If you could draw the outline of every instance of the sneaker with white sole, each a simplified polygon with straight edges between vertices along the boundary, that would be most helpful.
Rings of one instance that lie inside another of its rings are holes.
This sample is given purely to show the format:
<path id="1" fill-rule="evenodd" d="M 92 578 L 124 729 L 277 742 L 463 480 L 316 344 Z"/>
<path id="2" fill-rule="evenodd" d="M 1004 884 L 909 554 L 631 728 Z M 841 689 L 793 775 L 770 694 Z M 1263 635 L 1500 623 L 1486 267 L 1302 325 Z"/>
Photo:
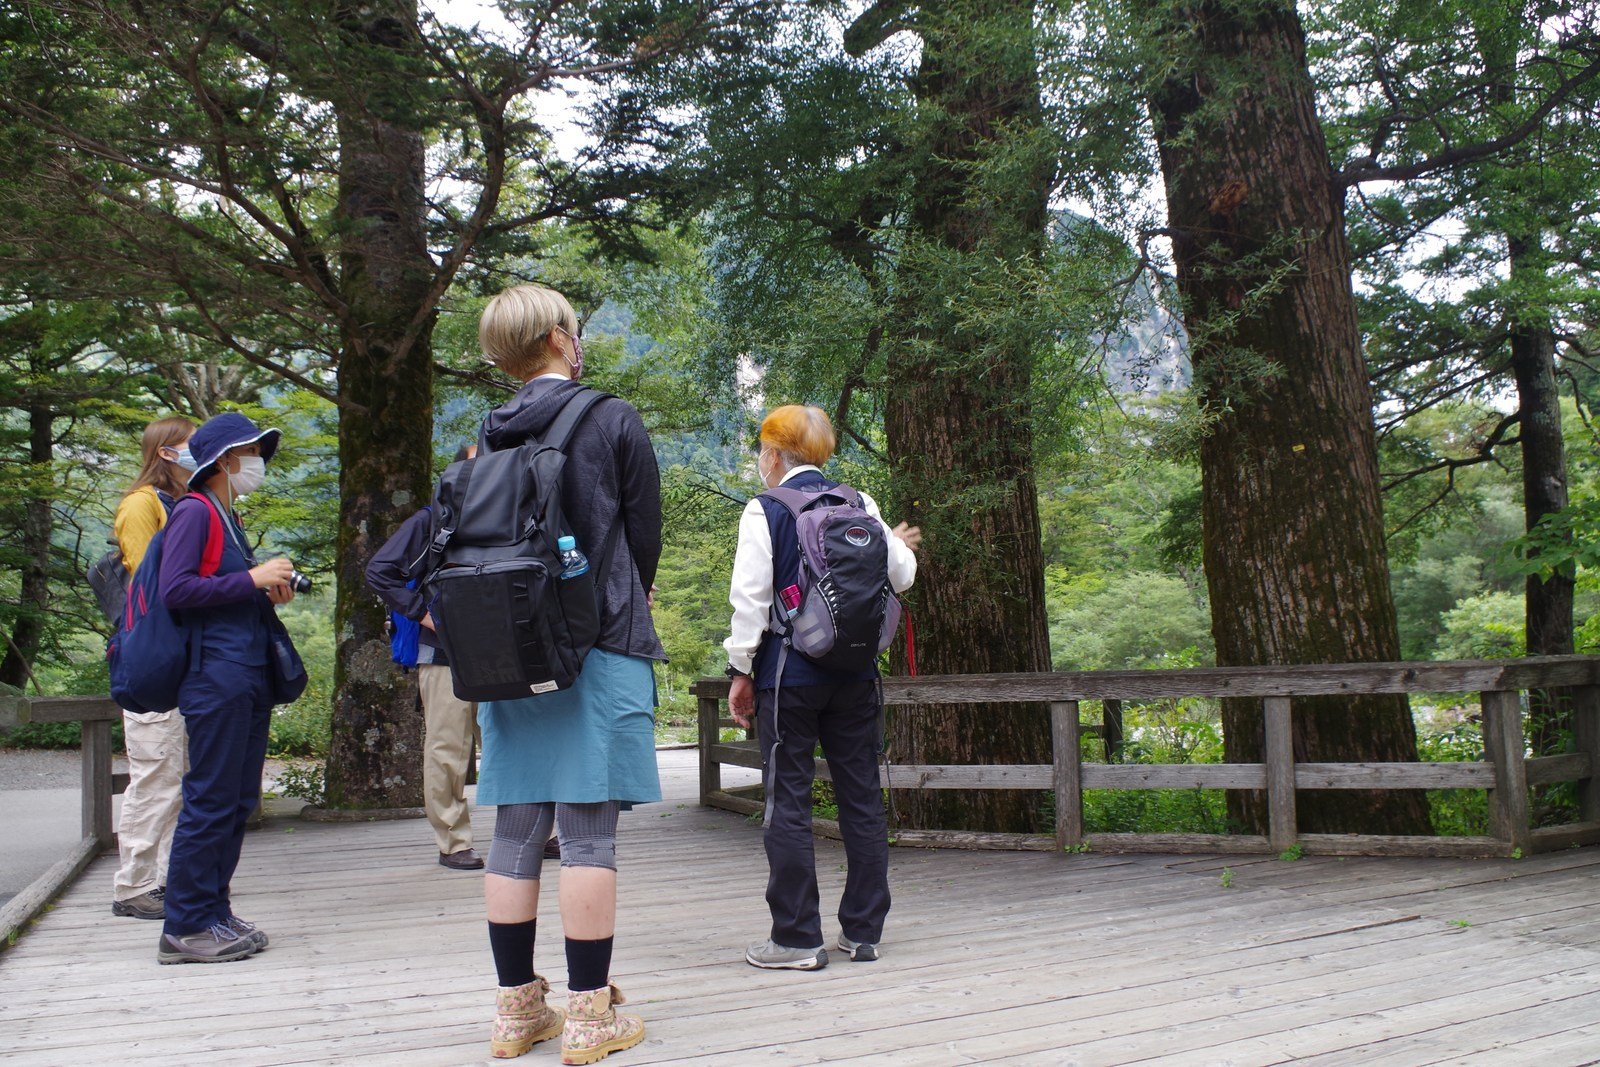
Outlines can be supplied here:
<path id="1" fill-rule="evenodd" d="M 854 962 L 867 962 L 879 960 L 879 949 L 877 944 L 854 942 L 841 934 L 837 942 L 837 948 L 844 953 Z"/>
<path id="2" fill-rule="evenodd" d="M 801 948 L 781 946 L 769 939 L 749 944 L 746 954 L 746 961 L 753 966 L 766 969 L 815 970 L 827 966 L 828 957 L 825 947 Z"/>

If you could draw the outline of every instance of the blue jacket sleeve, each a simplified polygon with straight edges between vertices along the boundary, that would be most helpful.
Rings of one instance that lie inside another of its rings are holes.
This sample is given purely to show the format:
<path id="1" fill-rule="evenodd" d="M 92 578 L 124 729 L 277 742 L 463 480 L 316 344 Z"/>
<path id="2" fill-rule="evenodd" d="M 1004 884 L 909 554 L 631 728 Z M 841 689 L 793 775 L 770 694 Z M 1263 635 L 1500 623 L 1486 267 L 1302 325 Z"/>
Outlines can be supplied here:
<path id="1" fill-rule="evenodd" d="M 407 582 L 417 576 L 410 573 L 410 567 L 423 553 L 427 547 L 431 528 L 431 511 L 419 510 L 404 522 L 371 559 L 366 569 L 366 581 L 388 608 L 409 619 L 420 621 L 428 610 L 423 597 L 417 590 L 406 588 Z"/>
<path id="2" fill-rule="evenodd" d="M 209 530 L 211 517 L 208 506 L 199 500 L 183 500 L 174 510 L 165 529 L 157 591 L 168 610 L 202 608 L 253 600 L 258 593 L 248 571 L 202 577 L 199 572 Z"/>

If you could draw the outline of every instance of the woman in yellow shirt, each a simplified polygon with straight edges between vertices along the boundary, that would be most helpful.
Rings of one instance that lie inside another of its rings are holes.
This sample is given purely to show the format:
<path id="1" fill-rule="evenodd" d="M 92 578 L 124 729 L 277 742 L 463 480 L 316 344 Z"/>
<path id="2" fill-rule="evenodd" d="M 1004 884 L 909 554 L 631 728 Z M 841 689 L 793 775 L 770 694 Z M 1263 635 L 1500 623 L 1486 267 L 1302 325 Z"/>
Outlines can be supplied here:
<path id="1" fill-rule="evenodd" d="M 170 849 L 181 804 L 181 781 L 187 765 L 187 740 L 182 716 L 175 710 L 140 714 L 123 711 L 129 774 L 118 830 L 120 865 L 114 880 L 113 914 L 144 919 L 164 919 L 164 894 Z M 146 427 L 141 440 L 142 469 L 118 505 L 113 530 L 130 577 L 141 562 L 153 537 L 166 523 L 169 509 L 187 490 L 187 443 L 196 428 L 188 419 L 176 417 L 157 420 Z"/>

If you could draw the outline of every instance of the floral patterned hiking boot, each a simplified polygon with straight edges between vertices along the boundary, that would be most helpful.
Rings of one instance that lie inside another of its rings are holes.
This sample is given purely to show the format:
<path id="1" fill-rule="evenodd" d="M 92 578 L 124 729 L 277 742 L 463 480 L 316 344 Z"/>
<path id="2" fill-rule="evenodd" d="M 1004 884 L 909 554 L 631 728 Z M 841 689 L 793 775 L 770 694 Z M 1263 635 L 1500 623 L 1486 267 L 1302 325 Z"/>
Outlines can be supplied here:
<path id="1" fill-rule="evenodd" d="M 534 1044 L 556 1036 L 562 1032 L 565 1015 L 559 1010 L 547 1006 L 548 981 L 537 975 L 531 983 L 513 987 L 498 987 L 496 998 L 496 1014 L 491 1039 L 491 1052 L 495 1058 L 508 1058 L 520 1056 L 529 1051 Z"/>
<path id="2" fill-rule="evenodd" d="M 562 1045 L 562 1063 L 570 1065 L 593 1064 L 612 1053 L 630 1048 L 640 1043 L 645 1037 L 644 1021 L 638 1017 L 618 1014 L 613 1005 L 625 1003 L 625 997 L 613 983 L 600 989 L 570 992 Z"/>

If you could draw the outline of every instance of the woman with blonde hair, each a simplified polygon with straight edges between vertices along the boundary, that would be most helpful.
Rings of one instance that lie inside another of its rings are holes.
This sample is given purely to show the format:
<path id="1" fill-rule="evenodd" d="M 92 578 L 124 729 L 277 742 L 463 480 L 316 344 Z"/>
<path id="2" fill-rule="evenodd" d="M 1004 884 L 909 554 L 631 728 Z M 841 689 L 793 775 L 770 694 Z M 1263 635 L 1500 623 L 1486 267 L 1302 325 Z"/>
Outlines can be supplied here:
<path id="1" fill-rule="evenodd" d="M 165 917 L 164 897 L 173 835 L 182 805 L 181 783 L 188 759 L 184 721 L 176 709 L 146 713 L 122 712 L 129 779 L 124 791 L 118 831 L 119 866 L 114 877 L 112 914 L 151 920 Z M 171 417 L 150 422 L 142 432 L 140 473 L 125 492 L 116 510 L 113 531 L 128 579 L 139 565 L 156 533 L 165 526 L 173 505 L 187 493 L 188 459 L 187 444 L 196 427 L 187 418 Z"/>
<path id="2" fill-rule="evenodd" d="M 768 812 L 764 841 L 769 863 L 767 899 L 772 918 L 770 938 L 749 945 L 745 961 L 765 969 L 816 970 L 829 962 L 821 928 L 811 822 L 815 751 L 820 741 L 833 781 L 848 864 L 847 880 L 838 914 L 841 930 L 836 945 L 854 961 L 875 961 L 889 905 L 887 834 L 877 764 L 881 744 L 881 706 L 876 661 L 854 670 L 828 666 L 787 648 L 775 604 L 797 611 L 801 557 L 796 512 L 777 495 L 764 493 L 749 502 L 742 515 L 729 599 L 733 610 L 730 636 L 724 641 L 732 684 L 728 703 L 736 722 L 759 729 Z M 898 593 L 914 582 L 920 530 L 903 523 L 890 530 L 872 499 L 826 477 L 820 469 L 834 453 L 835 435 L 826 413 L 813 406 L 785 405 L 770 412 L 761 425 L 757 473 L 769 490 L 784 489 L 819 499 L 859 505 L 883 532 L 888 584 Z M 869 530 L 851 528 L 852 544 L 870 544 Z"/>
<path id="3" fill-rule="evenodd" d="M 578 545 L 593 569 L 599 601 L 600 635 L 572 687 L 513 700 L 480 703 L 478 716 L 483 742 L 477 801 L 498 806 L 484 881 L 488 930 L 499 985 L 491 1048 L 494 1057 L 518 1057 L 538 1042 L 561 1034 L 563 1063 L 585 1065 L 637 1044 L 645 1037 L 643 1020 L 614 1011 L 624 997 L 610 979 L 616 904 L 616 830 L 620 805 L 661 799 L 654 750 L 654 661 L 666 659 L 651 620 L 649 594 L 662 548 L 659 469 L 640 415 L 630 404 L 609 395 L 593 403 L 570 435 L 562 479 L 562 504 Z M 491 299 L 480 321 L 480 344 L 488 360 L 524 384 L 513 398 L 487 416 L 479 439 L 490 453 L 545 435 L 567 405 L 589 393 L 579 382 L 584 366 L 577 316 L 561 293 L 522 284 Z M 548 982 L 534 972 L 532 963 L 544 845 L 557 828 L 560 850 L 559 903 L 565 940 L 569 992 L 566 1014 L 547 1005 Z"/>

